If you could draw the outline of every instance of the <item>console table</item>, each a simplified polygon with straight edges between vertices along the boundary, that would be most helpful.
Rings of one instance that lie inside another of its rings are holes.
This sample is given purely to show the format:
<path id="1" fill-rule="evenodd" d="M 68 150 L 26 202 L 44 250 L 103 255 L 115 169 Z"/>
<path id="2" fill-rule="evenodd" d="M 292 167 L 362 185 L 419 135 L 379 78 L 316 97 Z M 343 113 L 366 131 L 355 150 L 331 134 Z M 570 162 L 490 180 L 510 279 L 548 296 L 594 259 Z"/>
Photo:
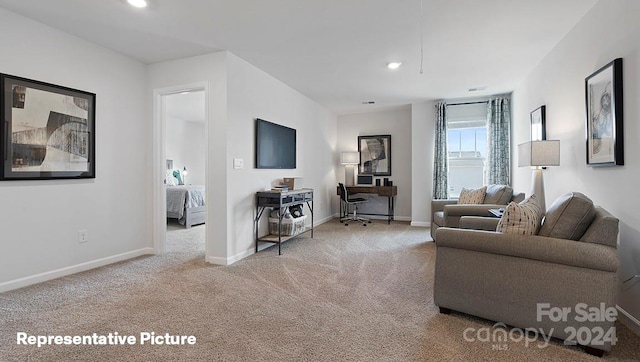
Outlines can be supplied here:
<path id="1" fill-rule="evenodd" d="M 255 252 L 258 253 L 258 244 L 260 241 L 274 243 L 278 243 L 278 252 L 281 256 L 281 244 L 289 239 L 310 231 L 313 239 L 313 189 L 303 189 L 283 192 L 275 191 L 262 191 L 256 193 L 256 216 L 254 221 L 255 231 Z M 311 227 L 306 227 L 303 232 L 293 235 L 282 235 L 282 222 L 286 209 L 290 206 L 305 204 L 306 203 L 310 211 L 311 217 Z M 278 235 L 273 234 L 269 234 L 259 238 L 259 221 L 266 208 L 273 208 L 279 210 Z"/>
<path id="2" fill-rule="evenodd" d="M 391 220 L 394 220 L 394 214 L 395 198 L 397 195 L 397 186 L 346 186 L 349 195 L 360 194 L 372 194 L 388 198 L 388 207 L 387 214 L 379 214 L 363 213 L 359 212 L 360 215 L 379 216 L 386 216 L 389 225 Z M 342 218 L 347 215 L 347 211 L 342 202 L 340 202 L 340 214 Z M 340 195 L 340 188 L 338 185 L 337 190 L 337 194 Z"/>

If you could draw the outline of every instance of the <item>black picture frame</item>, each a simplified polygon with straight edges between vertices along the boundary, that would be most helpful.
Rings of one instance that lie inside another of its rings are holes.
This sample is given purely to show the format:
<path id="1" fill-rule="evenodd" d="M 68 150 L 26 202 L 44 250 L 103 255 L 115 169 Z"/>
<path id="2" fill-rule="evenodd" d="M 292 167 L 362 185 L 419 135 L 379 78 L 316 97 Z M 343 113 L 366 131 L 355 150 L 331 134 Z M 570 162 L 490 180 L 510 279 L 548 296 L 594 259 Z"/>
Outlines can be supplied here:
<path id="1" fill-rule="evenodd" d="M 359 174 L 369 174 L 375 176 L 391 176 L 391 135 L 376 135 L 372 136 L 358 136 L 358 148 L 360 155 Z"/>
<path id="2" fill-rule="evenodd" d="M 611 166 L 624 165 L 623 124 L 623 63 L 622 58 L 617 58 L 590 75 L 585 80 L 586 120 L 586 163 L 590 166 Z"/>
<path id="3" fill-rule="evenodd" d="M 6 181 L 15 180 L 36 180 L 94 178 L 96 173 L 95 154 L 95 117 L 96 95 L 89 92 L 6 74 L 0 74 L 0 110 L 2 114 L 2 127 L 0 127 L 0 158 L 2 162 L 0 169 L 0 180 Z"/>
<path id="4" fill-rule="evenodd" d="M 531 127 L 531 141 L 535 141 L 546 140 L 546 106 L 542 105 L 530 113 Z"/>

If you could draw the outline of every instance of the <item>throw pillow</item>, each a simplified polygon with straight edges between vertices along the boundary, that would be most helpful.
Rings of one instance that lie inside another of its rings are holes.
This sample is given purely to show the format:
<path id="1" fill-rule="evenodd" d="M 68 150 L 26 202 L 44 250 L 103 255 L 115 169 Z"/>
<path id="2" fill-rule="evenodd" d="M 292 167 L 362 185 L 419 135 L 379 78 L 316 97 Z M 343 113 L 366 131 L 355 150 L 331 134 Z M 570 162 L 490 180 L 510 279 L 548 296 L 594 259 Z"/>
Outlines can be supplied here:
<path id="1" fill-rule="evenodd" d="M 534 194 L 520 203 L 510 202 L 507 206 L 497 226 L 496 230 L 497 232 L 523 235 L 536 235 L 540 226 L 542 215 L 542 209 L 535 195 Z"/>
<path id="2" fill-rule="evenodd" d="M 488 185 L 483 203 L 488 204 L 506 205 L 511 201 L 513 194 L 513 190 L 511 186 L 505 185 Z"/>
<path id="3" fill-rule="evenodd" d="M 178 181 L 173 175 L 173 174 L 172 170 L 168 170 L 166 171 L 165 180 L 165 184 L 168 186 L 178 186 L 179 182 Z"/>
<path id="4" fill-rule="evenodd" d="M 486 193 L 487 188 L 488 187 L 484 186 L 478 189 L 468 189 L 462 188 L 459 199 L 458 200 L 458 204 L 482 204 L 484 200 Z"/>
<path id="5" fill-rule="evenodd" d="M 576 192 L 570 192 L 557 198 L 547 210 L 544 222 L 540 230 L 539 235 L 543 236 L 573 240 L 579 240 L 584 234 L 596 215 L 595 207 L 590 199 L 582 193 Z"/>
<path id="6" fill-rule="evenodd" d="M 580 241 L 591 243 L 596 243 L 610 246 L 615 248 L 617 245 L 617 241 L 619 226 L 619 220 L 604 209 L 597 207 L 594 209 L 596 215 L 585 233 L 580 239 Z"/>
<path id="7" fill-rule="evenodd" d="M 180 171 L 176 170 L 173 171 L 173 175 L 178 181 L 178 185 L 183 185 L 183 183 Z"/>

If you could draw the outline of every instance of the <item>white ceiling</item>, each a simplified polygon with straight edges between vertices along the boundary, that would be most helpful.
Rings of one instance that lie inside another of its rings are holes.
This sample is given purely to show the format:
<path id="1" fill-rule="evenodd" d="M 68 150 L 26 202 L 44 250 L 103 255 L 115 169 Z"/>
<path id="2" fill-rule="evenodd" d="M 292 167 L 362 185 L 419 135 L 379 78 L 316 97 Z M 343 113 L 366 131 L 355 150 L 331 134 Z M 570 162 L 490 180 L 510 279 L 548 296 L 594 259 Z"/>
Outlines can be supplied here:
<path id="1" fill-rule="evenodd" d="M 510 92 L 599 0 L 424 0 L 423 21 L 420 16 L 420 0 L 154 0 L 149 8 L 141 10 L 127 6 L 124 0 L 0 0 L 2 7 L 148 63 L 170 60 L 227 49 L 339 114 L 355 112 L 428 100 L 475 97 Z M 421 23 L 424 48 L 424 73 L 420 74 L 420 33 Z M 394 72 L 384 66 L 395 60 L 403 62 L 402 67 Z M 469 88 L 486 86 L 487 90 L 470 93 Z M 376 105 L 362 105 L 362 101 L 375 101 Z"/>

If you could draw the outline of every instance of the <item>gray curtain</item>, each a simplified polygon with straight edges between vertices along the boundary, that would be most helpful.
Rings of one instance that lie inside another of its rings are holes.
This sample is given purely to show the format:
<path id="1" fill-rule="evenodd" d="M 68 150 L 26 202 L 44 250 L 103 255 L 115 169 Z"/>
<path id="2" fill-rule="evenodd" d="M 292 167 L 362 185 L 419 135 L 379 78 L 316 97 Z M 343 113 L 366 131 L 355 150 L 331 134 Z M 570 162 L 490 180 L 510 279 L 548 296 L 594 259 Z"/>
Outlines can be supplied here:
<path id="1" fill-rule="evenodd" d="M 509 97 L 499 97 L 489 100 L 487 110 L 488 155 L 488 184 L 499 184 L 510 185 L 510 102 Z"/>
<path id="2" fill-rule="evenodd" d="M 436 104 L 435 146 L 434 147 L 434 162 L 433 185 L 433 199 L 444 199 L 448 198 L 448 159 L 447 136 L 446 103 L 440 102 Z"/>

